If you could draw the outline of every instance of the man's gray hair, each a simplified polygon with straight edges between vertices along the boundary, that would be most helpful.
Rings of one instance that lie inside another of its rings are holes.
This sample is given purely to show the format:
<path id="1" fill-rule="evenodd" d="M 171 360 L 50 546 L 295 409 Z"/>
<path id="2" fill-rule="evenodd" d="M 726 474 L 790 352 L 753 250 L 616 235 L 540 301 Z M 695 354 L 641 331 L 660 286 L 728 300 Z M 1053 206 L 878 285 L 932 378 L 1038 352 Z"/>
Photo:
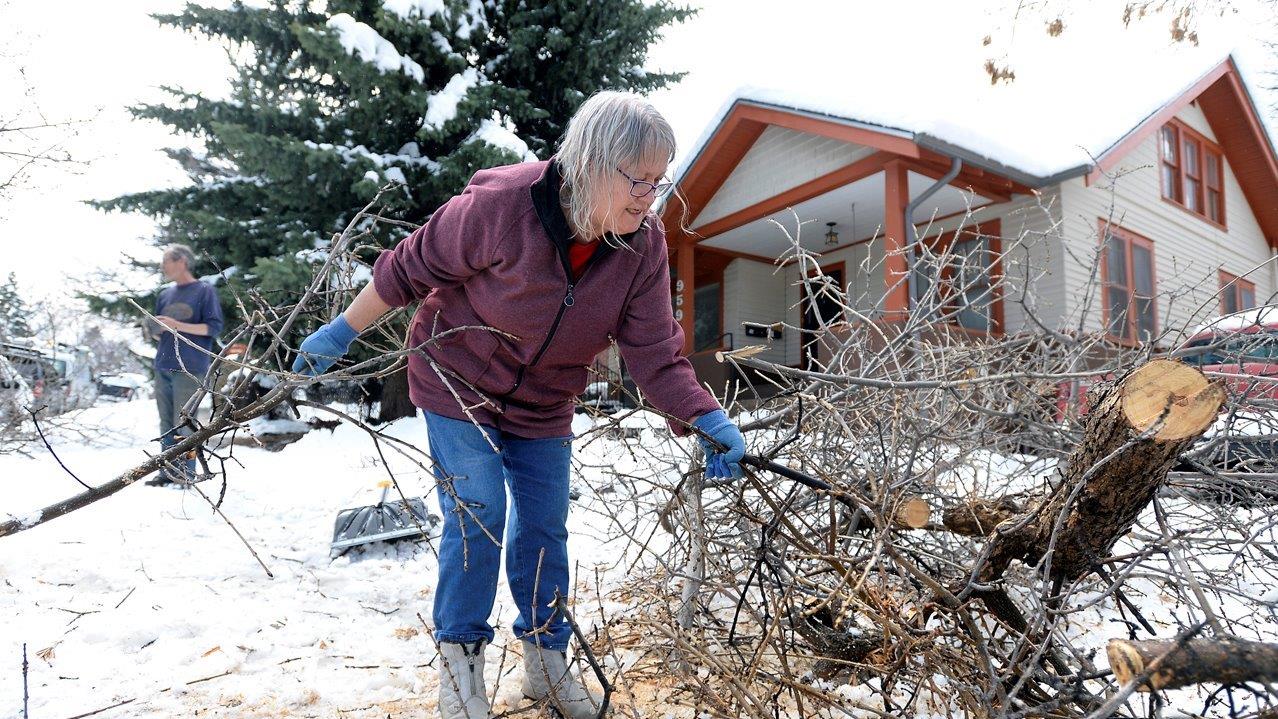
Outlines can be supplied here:
<path id="1" fill-rule="evenodd" d="M 184 244 L 175 244 L 167 245 L 164 251 L 164 257 L 172 259 L 181 259 L 185 261 L 187 270 L 193 272 L 195 265 L 195 257 L 191 248 Z"/>
<path id="2" fill-rule="evenodd" d="M 592 96 L 581 105 L 570 120 L 556 154 L 563 171 L 565 213 L 573 229 L 593 237 L 601 233 L 603 228 L 594 226 L 596 188 L 613 180 L 621 166 L 632 166 L 657 156 L 672 161 L 676 148 L 674 132 L 663 116 L 645 99 L 637 94 L 605 90 Z"/>

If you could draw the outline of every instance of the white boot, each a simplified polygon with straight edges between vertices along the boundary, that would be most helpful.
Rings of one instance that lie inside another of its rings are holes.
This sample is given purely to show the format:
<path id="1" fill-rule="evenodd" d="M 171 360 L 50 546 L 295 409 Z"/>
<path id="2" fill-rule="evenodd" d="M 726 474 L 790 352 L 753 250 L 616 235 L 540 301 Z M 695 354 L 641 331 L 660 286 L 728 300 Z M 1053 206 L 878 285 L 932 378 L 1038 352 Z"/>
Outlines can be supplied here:
<path id="1" fill-rule="evenodd" d="M 484 679 L 484 652 L 487 642 L 481 639 L 471 643 L 440 642 L 439 646 L 440 662 L 439 695 L 438 706 L 442 719 L 487 719 L 491 716 Z"/>
<path id="2" fill-rule="evenodd" d="M 586 688 L 580 680 L 569 671 L 565 652 L 539 647 L 535 642 L 523 641 L 523 660 L 524 668 L 523 693 L 526 698 L 537 700 L 548 699 L 550 706 L 566 719 L 594 719 L 597 715 L 602 702 L 602 698 Z"/>

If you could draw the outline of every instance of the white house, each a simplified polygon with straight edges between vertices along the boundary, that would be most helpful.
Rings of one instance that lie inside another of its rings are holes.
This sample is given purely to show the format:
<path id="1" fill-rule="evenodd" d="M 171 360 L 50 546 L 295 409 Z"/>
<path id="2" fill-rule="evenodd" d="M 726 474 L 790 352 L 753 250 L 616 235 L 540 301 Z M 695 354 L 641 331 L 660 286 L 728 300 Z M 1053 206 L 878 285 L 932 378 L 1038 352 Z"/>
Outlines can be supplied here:
<path id="1" fill-rule="evenodd" d="M 912 291 L 904 248 L 914 239 L 989 260 L 983 267 L 1000 290 L 957 297 L 953 324 L 964 332 L 990 336 L 1034 330 L 1039 322 L 1054 328 L 1105 331 L 1113 343 L 1133 344 L 1175 328 L 1263 301 L 1278 291 L 1278 263 L 1270 261 L 1278 247 L 1278 156 L 1234 59 L 1225 57 L 1200 76 L 1161 79 L 1164 87 L 1179 89 L 1140 101 L 1018 108 L 981 123 L 946 120 L 945 107 L 926 117 L 903 90 L 910 113 L 830 92 L 815 98 L 774 91 L 739 90 L 699 140 L 675 175 L 678 191 L 661 211 L 669 239 L 676 311 L 699 372 L 713 364 L 695 360 L 723 347 L 769 344 L 761 358 L 795 367 L 805 363 L 804 309 L 798 264 L 777 263 L 791 245 L 772 219 L 794 230 L 794 214 L 803 221 L 801 247 L 817 255 L 822 271 L 839 283 L 862 316 L 890 323 L 908 311 Z M 774 339 L 759 327 L 777 323 L 790 327 Z M 1047 118 L 1051 128 L 1037 133 L 1024 129 Z M 905 215 L 912 202 L 914 230 L 907 229 Z"/>

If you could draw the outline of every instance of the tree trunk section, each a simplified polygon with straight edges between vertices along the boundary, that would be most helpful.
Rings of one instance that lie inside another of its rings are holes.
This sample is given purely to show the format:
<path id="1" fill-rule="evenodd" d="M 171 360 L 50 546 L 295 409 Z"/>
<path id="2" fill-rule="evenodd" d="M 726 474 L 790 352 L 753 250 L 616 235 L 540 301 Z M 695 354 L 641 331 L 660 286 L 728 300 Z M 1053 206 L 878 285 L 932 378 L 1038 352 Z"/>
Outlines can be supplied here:
<path id="1" fill-rule="evenodd" d="M 1043 503 L 1025 516 L 998 526 L 992 536 L 989 562 L 980 574 L 984 582 L 1000 578 L 1014 559 L 1036 565 L 1051 548 L 1050 576 L 1067 582 L 1087 574 L 1128 530 L 1155 495 L 1180 454 L 1213 423 L 1226 396 L 1219 383 L 1212 383 L 1196 368 L 1173 360 L 1155 359 L 1115 381 L 1095 386 L 1083 438 L 1063 469 L 1061 480 Z"/>
<path id="2" fill-rule="evenodd" d="M 1022 504 L 1011 497 L 1004 497 L 992 500 L 977 498 L 960 505 L 953 506 L 945 510 L 942 516 L 942 525 L 955 534 L 982 537 L 988 535 L 1001 523 L 1019 516 L 1024 510 Z"/>
<path id="3" fill-rule="evenodd" d="M 1176 640 L 1155 640 L 1141 641 L 1111 640 L 1106 647 L 1110 665 L 1118 681 L 1125 684 L 1153 666 L 1148 678 L 1137 690 L 1147 692 L 1206 683 L 1233 684 L 1251 681 L 1278 681 L 1278 644 L 1233 640 L 1204 640 L 1190 640 L 1179 648 Z"/>

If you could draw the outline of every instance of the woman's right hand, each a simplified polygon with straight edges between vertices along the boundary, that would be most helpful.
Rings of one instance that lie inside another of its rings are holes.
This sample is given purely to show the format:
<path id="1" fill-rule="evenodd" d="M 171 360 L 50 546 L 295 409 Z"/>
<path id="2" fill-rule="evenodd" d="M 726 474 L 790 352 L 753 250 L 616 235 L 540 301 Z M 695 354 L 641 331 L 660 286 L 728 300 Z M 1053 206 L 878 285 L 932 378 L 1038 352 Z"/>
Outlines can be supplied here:
<path id="1" fill-rule="evenodd" d="M 334 363 L 339 358 L 346 354 L 358 333 L 347 321 L 343 315 L 339 315 L 335 320 L 323 326 L 304 340 L 299 347 L 299 353 L 292 366 L 292 372 L 313 376 L 325 373 Z"/>

